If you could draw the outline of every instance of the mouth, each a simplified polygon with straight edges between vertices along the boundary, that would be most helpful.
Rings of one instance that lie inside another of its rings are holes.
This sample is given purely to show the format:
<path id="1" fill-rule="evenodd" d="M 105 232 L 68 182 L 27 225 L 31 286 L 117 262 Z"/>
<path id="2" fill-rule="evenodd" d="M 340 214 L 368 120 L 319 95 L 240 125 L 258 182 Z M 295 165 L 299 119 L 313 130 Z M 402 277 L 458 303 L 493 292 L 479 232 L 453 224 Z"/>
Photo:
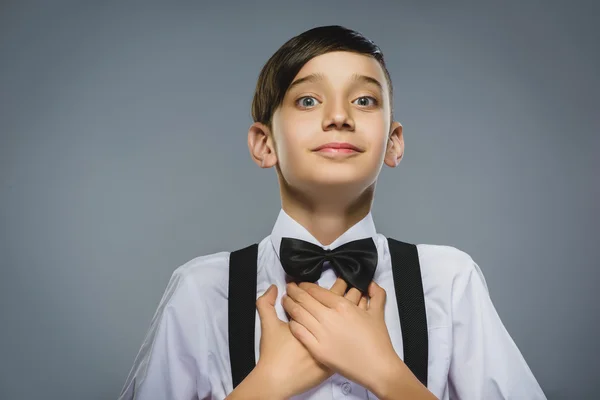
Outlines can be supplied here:
<path id="1" fill-rule="evenodd" d="M 342 154 L 351 154 L 360 153 L 364 152 L 364 150 L 356 146 L 349 143 L 343 142 L 332 142 L 320 146 L 314 149 L 313 148 L 313 152 L 325 153 Z"/>

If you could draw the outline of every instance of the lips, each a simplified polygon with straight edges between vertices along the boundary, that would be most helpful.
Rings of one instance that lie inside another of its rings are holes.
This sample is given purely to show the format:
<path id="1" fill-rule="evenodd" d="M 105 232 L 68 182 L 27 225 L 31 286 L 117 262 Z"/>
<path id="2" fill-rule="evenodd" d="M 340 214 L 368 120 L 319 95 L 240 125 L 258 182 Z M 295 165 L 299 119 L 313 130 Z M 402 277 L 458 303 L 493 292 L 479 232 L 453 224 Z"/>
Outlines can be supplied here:
<path id="1" fill-rule="evenodd" d="M 312 151 L 330 151 L 351 152 L 362 152 L 365 151 L 356 146 L 349 143 L 343 142 L 332 142 L 319 146 Z"/>

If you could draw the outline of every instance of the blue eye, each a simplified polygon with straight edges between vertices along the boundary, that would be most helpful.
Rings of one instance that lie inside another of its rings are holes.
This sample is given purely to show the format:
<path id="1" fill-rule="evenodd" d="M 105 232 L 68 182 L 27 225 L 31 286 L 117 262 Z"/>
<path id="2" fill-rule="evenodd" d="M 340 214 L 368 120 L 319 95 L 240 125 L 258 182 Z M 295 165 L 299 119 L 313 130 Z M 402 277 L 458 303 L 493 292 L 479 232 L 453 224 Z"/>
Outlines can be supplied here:
<path id="1" fill-rule="evenodd" d="M 295 101 L 297 105 L 298 103 L 303 108 L 310 108 L 315 106 L 319 102 L 314 97 L 310 96 L 304 96 Z"/>
<path id="2" fill-rule="evenodd" d="M 363 106 L 378 105 L 378 101 L 374 97 L 368 96 L 362 96 L 355 100 L 356 101 L 354 102 L 359 101 L 359 106 Z M 368 100 L 370 100 L 373 102 L 370 104 L 368 104 Z M 364 101 L 367 100 L 366 102 Z"/>

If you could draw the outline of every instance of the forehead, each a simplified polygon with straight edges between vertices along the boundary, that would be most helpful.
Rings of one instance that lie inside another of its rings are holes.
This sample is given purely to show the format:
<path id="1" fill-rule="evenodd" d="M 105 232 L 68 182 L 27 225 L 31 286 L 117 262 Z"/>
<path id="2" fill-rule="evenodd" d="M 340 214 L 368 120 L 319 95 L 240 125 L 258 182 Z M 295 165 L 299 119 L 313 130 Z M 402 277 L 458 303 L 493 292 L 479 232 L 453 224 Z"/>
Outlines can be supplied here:
<path id="1" fill-rule="evenodd" d="M 359 75 L 363 75 L 374 78 L 380 82 L 384 90 L 387 91 L 387 84 L 383 70 L 378 61 L 372 57 L 367 55 L 357 53 L 341 51 L 331 52 L 314 57 L 305 64 L 294 78 L 293 81 L 312 74 L 322 74 L 329 83 L 346 83 L 352 76 Z"/>

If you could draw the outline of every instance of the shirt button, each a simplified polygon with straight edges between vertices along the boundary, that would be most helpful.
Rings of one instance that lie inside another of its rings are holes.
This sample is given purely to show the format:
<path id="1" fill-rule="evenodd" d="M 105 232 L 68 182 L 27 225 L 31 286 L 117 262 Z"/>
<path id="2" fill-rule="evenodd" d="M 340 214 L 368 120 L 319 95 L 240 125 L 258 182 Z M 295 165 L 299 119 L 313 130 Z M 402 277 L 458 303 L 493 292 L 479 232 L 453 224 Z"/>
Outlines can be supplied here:
<path id="1" fill-rule="evenodd" d="M 344 395 L 348 395 L 352 391 L 352 387 L 349 382 L 345 382 L 341 385 L 342 391 L 342 392 Z"/>

